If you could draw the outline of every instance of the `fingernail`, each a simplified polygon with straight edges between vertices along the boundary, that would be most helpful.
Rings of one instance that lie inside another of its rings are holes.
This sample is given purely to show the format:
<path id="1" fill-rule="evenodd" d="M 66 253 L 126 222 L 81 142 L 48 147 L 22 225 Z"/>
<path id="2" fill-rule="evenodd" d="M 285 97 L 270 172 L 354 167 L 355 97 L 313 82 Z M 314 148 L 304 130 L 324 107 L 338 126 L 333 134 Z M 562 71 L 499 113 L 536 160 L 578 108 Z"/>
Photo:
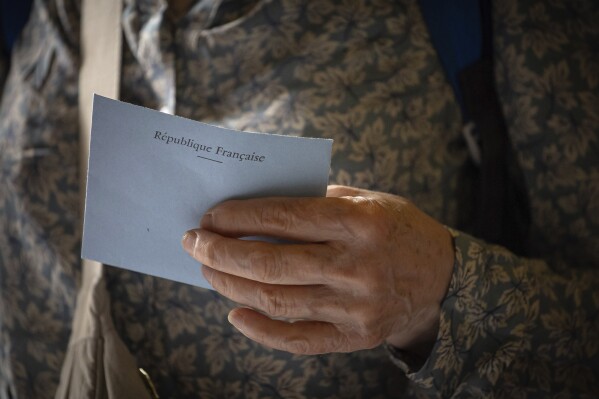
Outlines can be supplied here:
<path id="1" fill-rule="evenodd" d="M 202 218 L 200 222 L 200 226 L 204 228 L 213 226 L 212 225 L 213 219 L 213 215 L 211 212 L 207 213 L 202 217 Z"/>
<path id="2" fill-rule="evenodd" d="M 197 234 L 195 231 L 191 230 L 185 233 L 182 240 L 182 244 L 184 249 L 189 253 L 193 255 L 195 244 L 197 238 Z"/>
<path id="3" fill-rule="evenodd" d="M 244 319 L 245 317 L 242 313 L 240 316 L 239 312 L 234 309 L 234 310 L 230 311 L 228 315 L 228 319 L 229 323 L 239 330 L 242 331 Z"/>

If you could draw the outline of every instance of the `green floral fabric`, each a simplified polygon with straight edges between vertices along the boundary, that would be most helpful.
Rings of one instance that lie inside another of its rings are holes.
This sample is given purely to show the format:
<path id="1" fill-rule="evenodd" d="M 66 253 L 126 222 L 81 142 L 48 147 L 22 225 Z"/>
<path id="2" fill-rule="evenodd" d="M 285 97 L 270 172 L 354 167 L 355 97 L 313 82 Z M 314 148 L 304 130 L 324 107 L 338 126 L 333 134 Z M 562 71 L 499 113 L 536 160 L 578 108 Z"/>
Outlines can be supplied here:
<path id="1" fill-rule="evenodd" d="M 562 2 L 558 1 L 511 1 L 495 3 L 496 47 L 498 92 L 503 105 L 512 142 L 525 178 L 531 205 L 531 230 L 530 239 L 533 256 L 544 258 L 556 269 L 595 268 L 599 265 L 599 26 L 599 5 L 593 1 Z"/>
<path id="2" fill-rule="evenodd" d="M 214 292 L 114 268 L 105 268 L 114 322 L 120 336 L 155 383 L 161 397 L 302 398 L 364 398 L 454 396 L 538 397 L 552 394 L 565 396 L 598 395 L 597 254 L 599 235 L 598 72 L 598 8 L 592 0 L 576 2 L 511 0 L 494 2 L 497 81 L 511 139 L 526 179 L 532 214 L 531 243 L 535 260 L 519 258 L 505 250 L 455 231 L 456 261 L 450 289 L 443 305 L 438 340 L 423 367 L 405 376 L 381 348 L 349 354 L 298 356 L 267 349 L 246 339 L 229 325 L 225 315 L 234 304 Z M 165 0 L 125 0 L 122 25 L 124 34 L 121 98 L 125 101 L 232 128 L 274 133 L 334 138 L 331 182 L 390 192 L 410 198 L 423 210 L 449 226 L 456 226 L 458 210 L 471 206 L 461 196 L 467 153 L 461 134 L 460 110 L 444 77 L 415 0 L 267 1 L 196 1 L 191 11 L 177 22 L 169 18 Z M 0 398 L 53 397 L 68 338 L 79 272 L 77 77 L 79 62 L 79 0 L 37 0 L 32 17 L 15 51 L 0 110 Z"/>
<path id="3" fill-rule="evenodd" d="M 0 110 L 0 398 L 51 398 L 55 391 L 69 336 L 80 266 L 79 254 L 80 244 L 79 216 L 77 79 L 78 75 L 78 34 L 79 25 L 73 2 L 36 3 L 30 21 L 13 50 L 12 65 L 4 88 Z M 58 3 L 68 6 L 69 13 L 58 7 Z"/>
<path id="4" fill-rule="evenodd" d="M 599 393 L 598 373 L 599 369 L 599 272 L 599 90 L 599 5 L 592 1 L 569 2 L 508 0 L 494 2 L 495 46 L 497 88 L 504 109 L 510 137 L 524 175 L 532 212 L 530 243 L 534 260 L 519 258 L 501 248 L 486 244 L 455 231 L 456 265 L 448 294 L 443 305 L 438 340 L 425 366 L 409 377 L 429 387 L 429 393 L 444 396 L 472 397 L 491 396 L 514 398 L 521 397 L 596 397 Z"/>

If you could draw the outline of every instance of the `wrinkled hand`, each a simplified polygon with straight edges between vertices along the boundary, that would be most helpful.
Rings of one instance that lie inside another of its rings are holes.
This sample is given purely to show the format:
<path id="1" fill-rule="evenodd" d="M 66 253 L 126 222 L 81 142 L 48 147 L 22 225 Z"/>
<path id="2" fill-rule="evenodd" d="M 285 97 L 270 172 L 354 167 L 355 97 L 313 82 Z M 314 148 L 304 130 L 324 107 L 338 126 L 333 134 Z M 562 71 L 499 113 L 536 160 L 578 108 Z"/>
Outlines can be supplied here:
<path id="1" fill-rule="evenodd" d="M 408 349 L 435 338 L 441 302 L 445 295 L 452 272 L 454 253 L 449 232 L 440 224 L 420 211 L 408 201 L 398 196 L 340 186 L 330 186 L 326 198 L 273 198 L 227 201 L 208 211 L 201 221 L 199 229 L 189 231 L 184 237 L 183 247 L 203 265 L 202 272 L 214 289 L 234 301 L 248 307 L 233 309 L 228 320 L 247 337 L 270 347 L 298 354 L 315 354 L 331 352 L 347 352 L 376 347 L 385 341 L 400 348 Z M 237 239 L 245 236 L 269 236 L 283 238 L 297 243 L 273 243 Z M 272 318 L 298 320 L 293 323 Z"/>

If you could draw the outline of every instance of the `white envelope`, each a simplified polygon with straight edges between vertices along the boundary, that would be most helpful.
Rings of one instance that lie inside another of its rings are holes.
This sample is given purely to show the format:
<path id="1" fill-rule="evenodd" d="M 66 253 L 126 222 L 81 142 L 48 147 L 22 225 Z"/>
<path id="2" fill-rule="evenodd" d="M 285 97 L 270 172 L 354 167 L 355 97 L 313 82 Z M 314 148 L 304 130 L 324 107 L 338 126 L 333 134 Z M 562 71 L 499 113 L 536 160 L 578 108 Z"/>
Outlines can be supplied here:
<path id="1" fill-rule="evenodd" d="M 94 99 L 82 249 L 82 257 L 115 266 L 206 288 L 210 288 L 201 273 L 199 263 L 191 258 L 181 247 L 181 238 L 186 230 L 197 227 L 201 216 L 211 207 L 227 199 L 273 196 L 325 196 L 329 174 L 332 140 L 295 137 L 234 131 L 170 115 L 95 95 Z"/>

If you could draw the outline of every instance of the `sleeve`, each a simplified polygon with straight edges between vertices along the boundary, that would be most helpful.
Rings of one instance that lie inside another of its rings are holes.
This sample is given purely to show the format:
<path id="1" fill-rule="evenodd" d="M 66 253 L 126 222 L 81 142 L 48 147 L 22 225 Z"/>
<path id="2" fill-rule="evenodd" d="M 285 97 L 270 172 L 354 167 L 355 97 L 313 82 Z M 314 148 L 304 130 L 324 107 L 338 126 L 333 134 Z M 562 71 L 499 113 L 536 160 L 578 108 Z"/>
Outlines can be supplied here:
<path id="1" fill-rule="evenodd" d="M 430 354 L 418 371 L 410 368 L 419 366 L 418 359 L 408 358 L 402 352 L 391 350 L 392 359 L 406 371 L 408 377 L 431 396 L 454 397 L 495 395 L 501 397 L 540 397 L 563 392 L 577 397 L 587 395 L 595 397 L 599 392 L 599 293 L 594 288 L 599 286 L 599 273 L 595 270 L 577 270 L 566 275 L 554 273 L 543 261 L 520 258 L 500 247 L 487 244 L 460 232 L 453 231 L 456 253 L 455 268 L 447 296 L 442 305 L 438 337 Z"/>
<path id="2" fill-rule="evenodd" d="M 511 141 L 524 177 L 531 211 L 529 242 L 531 259 L 519 257 L 500 247 L 488 244 L 462 233 L 453 231 L 456 257 L 453 274 L 447 296 L 442 304 L 438 336 L 430 355 L 425 359 L 407 358 L 401 351 L 391 351 L 394 360 L 406 370 L 408 377 L 431 396 L 454 397 L 599 397 L 599 146 L 599 97 L 596 92 L 599 84 L 597 43 L 599 39 L 599 2 L 583 0 L 576 4 L 535 0 L 503 0 L 493 2 L 495 62 L 498 94 L 502 105 Z"/>
<path id="3" fill-rule="evenodd" d="M 36 0 L 29 20 L 13 48 L 10 71 L 4 86 L 0 108 L 0 362 L 0 397 L 25 398 L 52 398 L 59 379 L 59 371 L 68 342 L 76 286 L 79 280 L 79 247 L 80 243 L 77 90 L 79 57 L 78 40 L 78 0 Z"/>

